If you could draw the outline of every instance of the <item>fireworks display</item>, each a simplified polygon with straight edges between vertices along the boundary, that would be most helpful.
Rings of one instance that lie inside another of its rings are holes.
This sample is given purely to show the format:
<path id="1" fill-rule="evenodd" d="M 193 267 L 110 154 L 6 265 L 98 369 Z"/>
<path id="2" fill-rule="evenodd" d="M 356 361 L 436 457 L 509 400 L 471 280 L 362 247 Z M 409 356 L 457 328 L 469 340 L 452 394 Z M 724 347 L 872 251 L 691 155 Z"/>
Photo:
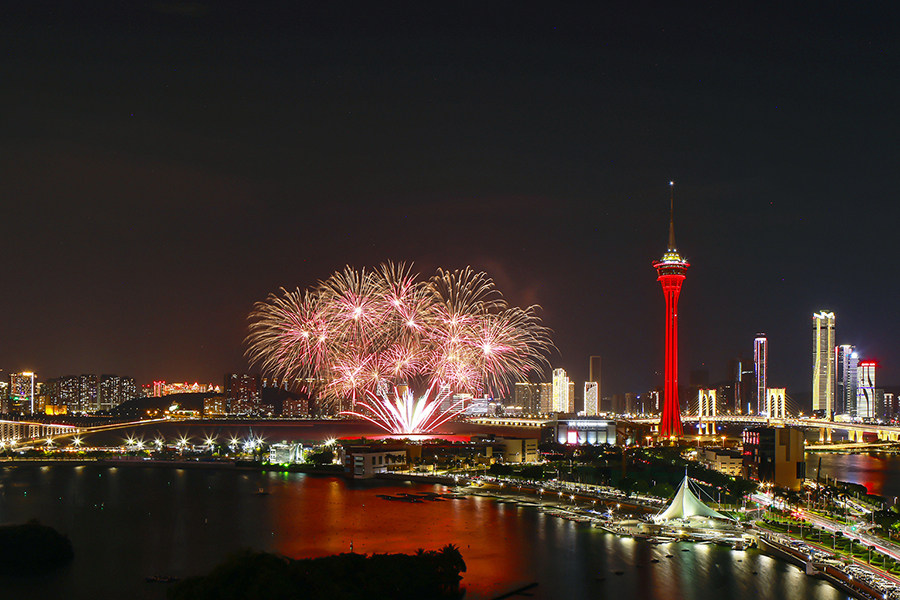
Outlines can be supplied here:
<path id="1" fill-rule="evenodd" d="M 385 263 L 373 270 L 346 268 L 308 290 L 281 291 L 256 304 L 250 318 L 247 356 L 267 374 L 288 383 L 304 382 L 316 390 L 320 398 L 341 406 L 364 405 L 379 422 L 388 422 L 392 430 L 417 424 L 419 428 L 442 419 L 430 406 L 442 398 L 428 399 L 432 392 L 504 395 L 512 383 L 523 379 L 531 372 L 542 372 L 552 345 L 548 328 L 542 326 L 534 305 L 524 308 L 509 306 L 487 275 L 469 268 L 452 271 L 439 270 L 430 280 L 422 281 L 404 264 Z M 409 420 L 384 418 L 393 414 L 387 404 L 396 407 Z M 410 394 L 395 391 L 393 400 L 387 398 L 389 389 L 406 384 Z M 414 389 L 429 390 L 418 402 L 414 398 Z M 419 414 L 414 408 L 423 400 Z"/>

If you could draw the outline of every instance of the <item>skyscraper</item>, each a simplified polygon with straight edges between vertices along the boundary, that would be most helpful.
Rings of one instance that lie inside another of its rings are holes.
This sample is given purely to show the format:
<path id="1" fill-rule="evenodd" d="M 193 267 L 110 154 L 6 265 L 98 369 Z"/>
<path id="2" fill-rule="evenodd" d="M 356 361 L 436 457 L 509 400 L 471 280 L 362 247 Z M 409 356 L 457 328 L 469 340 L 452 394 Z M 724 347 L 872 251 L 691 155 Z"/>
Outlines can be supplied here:
<path id="1" fill-rule="evenodd" d="M 33 372 L 23 372 L 19 373 L 10 373 L 8 391 L 9 407 L 8 411 L 12 413 L 25 414 L 32 414 L 34 411 L 35 389 L 35 376 Z"/>
<path id="2" fill-rule="evenodd" d="M 674 225 L 674 182 L 670 182 L 670 216 L 668 248 L 660 260 L 653 263 L 658 273 L 658 278 L 664 294 L 666 307 L 665 334 L 664 398 L 659 427 L 659 438 L 681 437 L 683 433 L 678 395 L 678 353 L 677 330 L 677 306 L 681 288 L 689 263 L 680 255 L 675 246 Z"/>
<path id="3" fill-rule="evenodd" d="M 117 406 L 131 400 L 137 396 L 136 384 L 133 378 L 119 376 L 112 374 L 103 374 L 100 376 L 98 388 L 99 389 L 98 398 L 99 409 L 104 411 L 111 410 Z"/>
<path id="4" fill-rule="evenodd" d="M 836 347 L 835 352 L 836 357 L 835 362 L 835 405 L 834 410 L 835 414 L 845 414 L 852 417 L 856 417 L 857 372 L 859 357 L 853 345 L 845 344 Z"/>
<path id="5" fill-rule="evenodd" d="M 589 361 L 589 376 L 588 381 L 596 383 L 597 385 L 598 411 L 600 409 L 601 387 L 601 356 L 597 355 L 591 355 Z M 584 410 L 587 410 L 586 405 Z"/>
<path id="6" fill-rule="evenodd" d="M 877 362 L 872 360 L 865 360 L 859 362 L 857 370 L 857 417 L 864 419 L 872 419 L 876 418 L 876 396 L 875 379 Z"/>
<path id="7" fill-rule="evenodd" d="M 564 369 L 558 368 L 553 371 L 552 390 L 551 412 L 556 413 L 564 413 L 569 411 L 569 379 Z"/>
<path id="8" fill-rule="evenodd" d="M 540 407 L 541 383 L 517 382 L 515 385 L 515 402 L 522 410 L 524 414 L 532 415 L 540 413 Z"/>
<path id="9" fill-rule="evenodd" d="M 813 314 L 813 336 L 814 340 L 813 353 L 813 373 L 812 406 L 814 412 L 827 419 L 832 419 L 834 414 L 834 380 L 835 316 L 833 312 L 821 311 Z"/>
<path id="10" fill-rule="evenodd" d="M 754 341 L 755 390 L 756 406 L 757 414 L 764 413 L 767 402 L 767 338 L 765 333 L 758 333 Z"/>
<path id="11" fill-rule="evenodd" d="M 598 384 L 594 381 L 586 381 L 584 389 L 584 412 L 586 416 L 595 416 L 599 414 L 599 403 Z"/>
<path id="12" fill-rule="evenodd" d="M 229 373 L 225 375 L 224 394 L 226 398 L 226 405 L 229 412 L 245 414 L 256 412 L 260 407 L 261 376 L 242 373 Z"/>

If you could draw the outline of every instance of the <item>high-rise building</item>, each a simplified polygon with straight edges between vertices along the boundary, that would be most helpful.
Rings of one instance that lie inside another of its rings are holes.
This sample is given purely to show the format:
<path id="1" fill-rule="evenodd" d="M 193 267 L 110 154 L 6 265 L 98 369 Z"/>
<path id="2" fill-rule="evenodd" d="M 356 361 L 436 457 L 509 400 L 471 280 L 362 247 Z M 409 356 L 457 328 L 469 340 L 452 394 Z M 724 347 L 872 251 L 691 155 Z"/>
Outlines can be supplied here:
<path id="1" fill-rule="evenodd" d="M 517 382 L 514 387 L 515 391 L 515 402 L 516 406 L 520 407 L 523 413 L 531 415 L 540 413 L 540 405 L 541 383 Z"/>
<path id="2" fill-rule="evenodd" d="M 821 311 L 813 314 L 813 373 L 812 406 L 814 413 L 828 419 L 834 418 L 834 380 L 835 316 L 833 312 Z"/>
<path id="3" fill-rule="evenodd" d="M 103 410 L 110 410 L 127 401 L 137 397 L 137 392 L 134 378 L 106 374 L 99 377 L 95 374 L 83 374 L 57 377 L 47 382 L 46 402 L 50 405 L 56 407 L 65 407 L 67 414 L 91 414 Z"/>
<path id="4" fill-rule="evenodd" d="M 857 397 L 856 401 L 857 417 L 863 419 L 875 419 L 877 415 L 876 402 L 876 394 L 875 379 L 877 362 L 872 360 L 864 360 L 859 362 L 857 370 Z"/>
<path id="5" fill-rule="evenodd" d="M 857 372 L 859 357 L 853 345 L 844 344 L 836 347 L 835 352 L 836 356 L 835 361 L 835 414 L 843 414 L 856 417 Z"/>
<path id="6" fill-rule="evenodd" d="M 98 400 L 99 410 L 104 411 L 108 411 L 124 403 L 137 397 L 137 392 L 134 378 L 118 376 L 113 374 L 102 374 L 99 379 L 98 392 Z"/>
<path id="7" fill-rule="evenodd" d="M 768 347 L 767 338 L 764 333 L 758 333 L 755 338 L 754 343 L 754 360 L 755 382 L 755 394 L 757 414 L 761 414 L 765 409 L 767 400 L 767 367 Z"/>
<path id="8" fill-rule="evenodd" d="M 584 389 L 584 414 L 587 416 L 597 416 L 599 413 L 599 384 L 595 381 L 586 381 Z"/>
<path id="9" fill-rule="evenodd" d="M 259 375 L 253 375 L 245 373 L 229 373 L 225 375 L 224 390 L 224 395 L 226 399 L 226 405 L 229 413 L 247 414 L 255 412 L 259 408 L 260 402 L 261 379 Z"/>
<path id="10" fill-rule="evenodd" d="M 540 384 L 540 414 L 548 414 L 552 412 L 553 384 L 545 382 Z"/>
<path id="11" fill-rule="evenodd" d="M 553 371 L 551 412 L 556 413 L 565 413 L 569 411 L 569 379 L 564 369 L 558 368 Z"/>
<path id="12" fill-rule="evenodd" d="M 8 412 L 19 414 L 32 414 L 34 410 L 36 379 L 34 372 L 22 372 L 18 373 L 10 373 L 9 377 L 8 396 Z"/>
<path id="13" fill-rule="evenodd" d="M 601 388 L 601 356 L 597 355 L 591 355 L 589 361 L 589 375 L 588 382 L 593 382 L 597 384 L 598 411 L 600 410 Z"/>
<path id="14" fill-rule="evenodd" d="M 674 182 L 670 182 L 670 216 L 668 248 L 660 260 L 653 263 L 664 294 L 666 309 L 665 334 L 664 398 L 659 427 L 659 438 L 672 438 L 681 437 L 683 433 L 678 395 L 678 371 L 677 308 L 680 292 L 689 264 L 676 250 L 674 231 Z"/>

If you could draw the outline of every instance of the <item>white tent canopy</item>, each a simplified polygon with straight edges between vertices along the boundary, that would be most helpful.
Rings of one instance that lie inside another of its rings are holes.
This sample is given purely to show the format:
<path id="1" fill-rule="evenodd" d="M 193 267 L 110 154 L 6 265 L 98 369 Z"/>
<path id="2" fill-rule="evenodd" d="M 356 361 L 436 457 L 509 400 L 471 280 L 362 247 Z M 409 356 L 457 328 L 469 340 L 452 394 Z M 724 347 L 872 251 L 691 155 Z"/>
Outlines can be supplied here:
<path id="1" fill-rule="evenodd" d="M 689 479 L 686 475 L 679 488 L 672 502 L 665 511 L 653 518 L 657 522 L 661 522 L 676 519 L 688 519 L 692 517 L 704 517 L 731 520 L 730 518 L 706 506 L 691 490 L 689 484 Z"/>

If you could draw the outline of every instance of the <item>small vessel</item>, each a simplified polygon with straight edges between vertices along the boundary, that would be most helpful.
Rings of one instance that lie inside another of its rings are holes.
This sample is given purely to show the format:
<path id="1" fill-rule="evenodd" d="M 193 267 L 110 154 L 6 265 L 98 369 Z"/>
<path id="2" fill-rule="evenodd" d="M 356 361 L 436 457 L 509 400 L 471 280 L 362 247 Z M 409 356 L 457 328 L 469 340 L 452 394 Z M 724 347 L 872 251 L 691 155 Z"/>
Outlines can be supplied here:
<path id="1" fill-rule="evenodd" d="M 269 495 L 269 492 L 265 490 L 261 487 L 260 486 L 255 494 L 255 495 L 262 496 Z"/>
<path id="2" fill-rule="evenodd" d="M 171 583 L 175 582 L 179 580 L 179 578 L 169 576 L 153 575 L 145 578 L 146 583 Z"/>

